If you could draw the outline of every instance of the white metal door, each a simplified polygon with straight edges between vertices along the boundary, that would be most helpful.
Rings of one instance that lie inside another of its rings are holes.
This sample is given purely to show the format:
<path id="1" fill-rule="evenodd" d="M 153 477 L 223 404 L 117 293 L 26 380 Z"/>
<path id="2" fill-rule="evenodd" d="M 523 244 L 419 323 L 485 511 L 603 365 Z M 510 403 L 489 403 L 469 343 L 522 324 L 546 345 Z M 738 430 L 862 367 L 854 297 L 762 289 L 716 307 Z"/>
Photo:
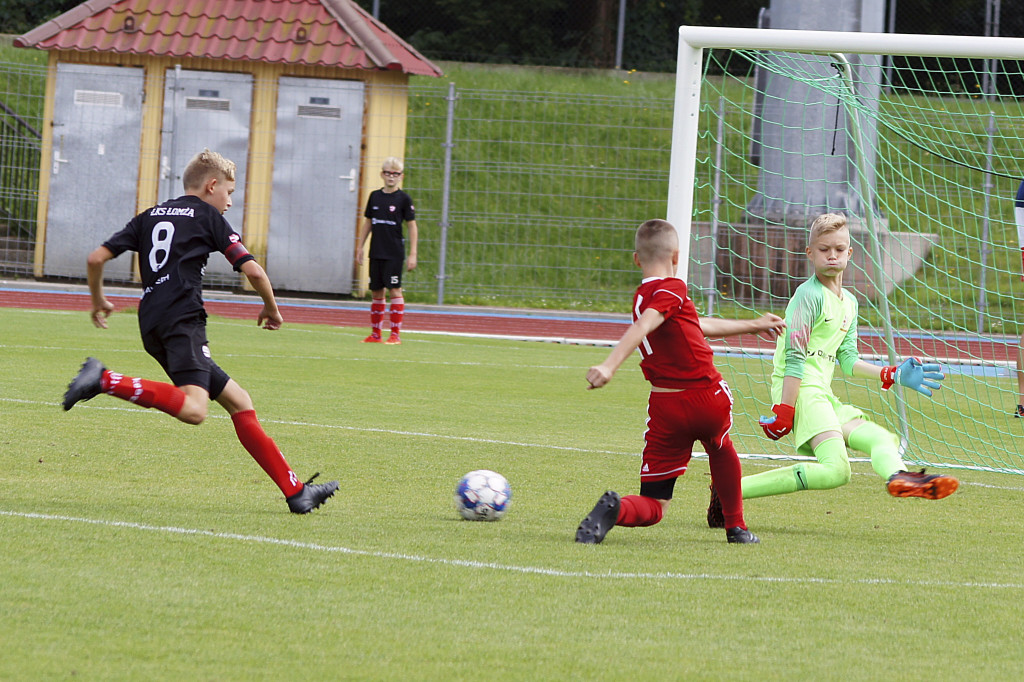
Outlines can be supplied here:
<path id="1" fill-rule="evenodd" d="M 253 81 L 252 74 L 197 71 L 176 68 L 167 70 L 166 76 L 161 159 L 160 201 L 184 195 L 181 177 L 186 165 L 191 158 L 205 148 L 215 151 L 236 163 L 236 188 L 232 198 L 232 206 L 225 214 L 225 218 L 244 238 L 245 196 Z M 214 253 L 207 264 L 205 280 L 208 284 L 232 286 L 238 283 L 237 276 L 224 258 Z"/>
<path id="2" fill-rule="evenodd" d="M 134 68 L 58 63 L 54 107 L 53 139 L 44 264 L 44 275 L 84 277 L 88 253 L 135 216 L 142 118 L 143 69 Z M 133 259 L 122 256 L 107 264 L 104 275 L 113 280 L 131 280 Z"/>
<path id="3" fill-rule="evenodd" d="M 276 139 L 267 262 L 271 278 L 277 287 L 288 290 L 329 293 L 350 293 L 352 289 L 354 244 L 361 208 L 358 204 L 364 98 L 364 82 L 285 77 L 279 80 Z"/>

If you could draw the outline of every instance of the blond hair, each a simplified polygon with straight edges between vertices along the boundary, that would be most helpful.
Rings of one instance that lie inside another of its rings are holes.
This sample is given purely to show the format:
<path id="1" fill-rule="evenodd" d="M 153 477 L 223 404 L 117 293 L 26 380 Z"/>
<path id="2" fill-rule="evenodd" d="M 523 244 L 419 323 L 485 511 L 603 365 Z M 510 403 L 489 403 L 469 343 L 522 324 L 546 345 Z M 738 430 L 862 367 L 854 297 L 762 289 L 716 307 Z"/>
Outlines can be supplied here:
<path id="1" fill-rule="evenodd" d="M 392 156 L 385 158 L 381 165 L 382 170 L 389 170 L 401 172 L 404 172 L 404 168 L 403 161 L 396 157 Z"/>
<path id="2" fill-rule="evenodd" d="M 844 215 L 835 213 L 826 213 L 818 216 L 812 224 L 808 236 L 808 245 L 810 245 L 823 236 L 847 228 L 847 220 Z"/>
<path id="3" fill-rule="evenodd" d="M 185 190 L 187 191 L 201 188 L 210 177 L 215 176 L 219 179 L 230 181 L 235 181 L 236 164 L 216 152 L 205 148 L 202 152 L 198 153 L 189 161 L 183 173 L 182 179 Z"/>
<path id="4" fill-rule="evenodd" d="M 635 243 L 635 250 L 640 261 L 646 263 L 660 259 L 671 258 L 672 254 L 680 248 L 676 228 L 670 223 L 664 220 L 653 219 L 646 221 L 640 225 L 636 232 Z"/>

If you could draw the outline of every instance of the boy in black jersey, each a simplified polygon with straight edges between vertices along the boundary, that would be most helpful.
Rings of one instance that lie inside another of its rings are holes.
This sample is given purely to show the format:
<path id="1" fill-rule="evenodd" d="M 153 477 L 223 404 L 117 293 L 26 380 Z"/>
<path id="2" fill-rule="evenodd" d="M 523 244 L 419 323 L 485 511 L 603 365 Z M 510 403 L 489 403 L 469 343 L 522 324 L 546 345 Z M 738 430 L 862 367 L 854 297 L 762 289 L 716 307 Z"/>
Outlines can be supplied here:
<path id="1" fill-rule="evenodd" d="M 411 197 L 398 187 L 403 174 L 403 162 L 393 156 L 383 161 L 381 174 L 385 187 L 371 192 L 364 214 L 365 219 L 357 242 L 356 259 L 359 266 L 363 262 L 365 241 L 371 236 L 369 255 L 369 287 L 372 295 L 371 310 L 371 334 L 363 340 L 367 343 L 382 343 L 381 329 L 385 307 L 385 287 L 391 300 L 389 338 L 384 343 L 399 345 L 401 324 L 404 313 L 404 299 L 401 287 L 401 277 L 406 259 L 402 223 L 407 222 L 409 229 L 409 252 L 407 268 L 410 272 L 417 267 L 418 228 L 415 218 L 415 210 Z"/>
<path id="2" fill-rule="evenodd" d="M 64 395 L 64 410 L 104 392 L 147 408 L 154 407 L 188 424 L 199 424 L 206 419 L 209 399 L 218 401 L 230 415 L 240 442 L 282 491 L 292 512 L 303 514 L 313 510 L 336 492 L 338 483 L 314 484 L 300 482 L 271 438 L 263 430 L 256 416 L 251 397 L 211 359 L 206 334 L 206 314 L 202 297 L 202 276 L 210 253 L 221 252 L 237 271 L 242 272 L 265 303 L 257 318 L 258 324 L 270 330 L 278 330 L 283 322 L 269 278 L 222 215 L 232 205 L 231 196 L 235 188 L 235 163 L 208 149 L 193 157 L 182 176 L 186 194 L 140 213 L 87 257 L 88 280 L 92 301 L 91 319 L 98 328 L 107 328 L 107 318 L 114 308 L 103 294 L 103 265 L 125 251 L 137 251 L 144 290 L 137 313 L 144 348 L 164 369 L 174 384 L 124 376 L 106 369 L 98 359 L 88 358 Z"/>

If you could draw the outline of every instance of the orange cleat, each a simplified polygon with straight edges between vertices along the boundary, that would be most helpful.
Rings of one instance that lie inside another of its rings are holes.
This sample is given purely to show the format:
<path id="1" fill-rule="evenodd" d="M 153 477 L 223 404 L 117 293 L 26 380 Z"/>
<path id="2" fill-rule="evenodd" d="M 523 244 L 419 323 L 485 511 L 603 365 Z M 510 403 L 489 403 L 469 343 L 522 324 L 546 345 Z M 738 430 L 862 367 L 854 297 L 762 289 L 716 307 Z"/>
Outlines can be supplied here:
<path id="1" fill-rule="evenodd" d="M 959 483 L 957 479 L 951 476 L 938 474 L 926 474 L 924 469 L 918 472 L 901 471 L 894 474 L 888 479 L 887 489 L 890 494 L 897 497 L 917 497 L 935 500 L 945 498 L 957 490 Z"/>

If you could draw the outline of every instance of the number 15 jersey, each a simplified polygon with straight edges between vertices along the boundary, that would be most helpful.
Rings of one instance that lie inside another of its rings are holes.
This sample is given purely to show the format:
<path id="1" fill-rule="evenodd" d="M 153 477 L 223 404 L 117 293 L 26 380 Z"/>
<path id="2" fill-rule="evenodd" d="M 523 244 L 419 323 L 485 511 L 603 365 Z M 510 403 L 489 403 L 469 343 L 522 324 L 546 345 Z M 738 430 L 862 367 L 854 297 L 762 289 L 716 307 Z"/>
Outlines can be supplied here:
<path id="1" fill-rule="evenodd" d="M 145 333 L 159 325 L 197 317 L 206 317 L 202 296 L 202 279 L 210 252 L 221 252 L 237 272 L 245 261 L 255 260 L 242 243 L 240 237 L 216 209 L 196 196 L 184 195 L 144 211 L 132 219 L 126 226 L 102 244 L 116 256 L 128 250 L 139 253 L 139 268 L 144 289 L 139 309 L 140 332 Z"/>

